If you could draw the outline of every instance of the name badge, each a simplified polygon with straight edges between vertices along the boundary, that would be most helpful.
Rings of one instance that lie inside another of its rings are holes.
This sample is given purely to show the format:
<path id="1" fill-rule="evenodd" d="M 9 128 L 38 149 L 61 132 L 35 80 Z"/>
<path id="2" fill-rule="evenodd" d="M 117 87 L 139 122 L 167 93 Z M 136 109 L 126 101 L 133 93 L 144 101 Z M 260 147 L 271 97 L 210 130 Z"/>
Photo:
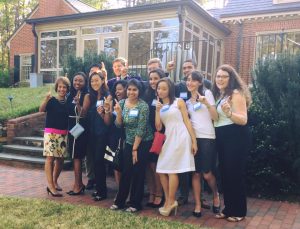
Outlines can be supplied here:
<path id="1" fill-rule="evenodd" d="M 169 111 L 170 105 L 164 105 L 161 109 L 162 112 L 166 112 L 168 109 Z"/>
<path id="2" fill-rule="evenodd" d="M 96 103 L 96 107 L 103 106 L 103 100 L 98 100 Z"/>
<path id="3" fill-rule="evenodd" d="M 200 109 L 201 108 L 201 104 L 202 103 L 198 102 L 197 103 L 193 105 L 194 112 L 195 111 L 196 111 Z"/>
<path id="4" fill-rule="evenodd" d="M 156 106 L 157 100 L 155 99 L 153 99 L 151 106 Z"/>
<path id="5" fill-rule="evenodd" d="M 185 99 L 187 99 L 188 98 L 187 93 L 188 92 L 181 92 L 180 94 L 180 98 Z"/>
<path id="6" fill-rule="evenodd" d="M 136 109 L 131 109 L 129 112 L 129 117 L 138 117 L 139 111 Z"/>

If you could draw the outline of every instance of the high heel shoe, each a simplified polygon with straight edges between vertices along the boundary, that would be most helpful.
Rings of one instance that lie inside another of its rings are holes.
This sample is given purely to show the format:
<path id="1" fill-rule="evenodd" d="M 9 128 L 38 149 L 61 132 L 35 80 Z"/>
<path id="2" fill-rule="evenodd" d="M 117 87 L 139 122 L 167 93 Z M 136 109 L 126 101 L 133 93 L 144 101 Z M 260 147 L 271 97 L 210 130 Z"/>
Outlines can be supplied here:
<path id="1" fill-rule="evenodd" d="M 78 192 L 75 192 L 72 190 L 66 193 L 69 195 L 74 195 L 72 196 L 76 195 L 80 195 L 84 194 L 85 190 L 85 188 L 84 184 Z"/>
<path id="2" fill-rule="evenodd" d="M 169 216 L 174 209 L 174 215 L 176 216 L 177 213 L 178 203 L 177 201 L 173 201 L 175 202 L 168 208 L 159 208 L 159 211 L 161 215 L 165 216 Z"/>
<path id="3" fill-rule="evenodd" d="M 63 195 L 59 193 L 53 193 L 49 188 L 48 186 L 46 189 L 46 190 L 49 196 L 50 193 L 52 195 L 50 196 L 57 197 L 62 197 Z"/>

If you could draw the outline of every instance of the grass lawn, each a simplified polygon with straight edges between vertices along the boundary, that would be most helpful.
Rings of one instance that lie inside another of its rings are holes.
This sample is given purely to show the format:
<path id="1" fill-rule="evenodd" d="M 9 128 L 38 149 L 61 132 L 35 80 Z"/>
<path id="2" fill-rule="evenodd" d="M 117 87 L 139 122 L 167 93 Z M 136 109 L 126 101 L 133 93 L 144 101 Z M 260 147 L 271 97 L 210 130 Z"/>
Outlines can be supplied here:
<path id="1" fill-rule="evenodd" d="M 93 206 L 75 205 L 53 202 L 55 201 L 9 197 L 0 196 L 0 216 L 1 228 L 80 228 L 140 228 L 161 228 L 165 229 L 170 228 L 174 229 L 199 228 L 195 226 L 176 222 L 146 217 L 142 217 L 119 211 L 113 211 Z"/>
<path id="2" fill-rule="evenodd" d="M 37 111 L 40 104 L 50 87 L 40 87 L 38 88 L 0 88 L 0 121 L 17 117 L 29 114 Z M 12 105 L 13 103 L 13 109 L 11 109 L 10 103 L 7 97 L 9 96 L 13 96 Z"/>

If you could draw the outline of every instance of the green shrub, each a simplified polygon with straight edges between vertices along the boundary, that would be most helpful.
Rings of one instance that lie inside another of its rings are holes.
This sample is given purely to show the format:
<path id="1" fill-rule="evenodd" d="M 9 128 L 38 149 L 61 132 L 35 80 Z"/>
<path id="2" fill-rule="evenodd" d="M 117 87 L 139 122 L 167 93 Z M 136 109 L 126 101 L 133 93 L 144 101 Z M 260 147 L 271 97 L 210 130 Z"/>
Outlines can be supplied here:
<path id="1" fill-rule="evenodd" d="M 255 78 L 252 91 L 253 101 L 249 114 L 249 124 L 253 134 L 253 148 L 249 156 L 247 174 L 248 182 L 248 191 L 253 194 L 259 194 L 264 196 L 275 197 L 281 196 L 285 194 L 296 195 L 300 193 L 300 102 L 299 98 L 300 92 L 300 56 L 286 56 L 282 55 L 275 59 L 269 59 L 258 62 L 254 71 Z"/>
<path id="2" fill-rule="evenodd" d="M 67 73 L 70 80 L 73 76 L 74 78 L 75 73 L 80 72 L 78 71 L 85 72 L 87 75 L 89 72 L 89 68 L 92 64 L 104 62 L 108 75 L 108 79 L 113 78 L 112 62 L 114 58 L 110 56 L 108 56 L 103 52 L 102 51 L 99 55 L 92 53 L 93 54 L 85 53 L 84 58 L 71 56 L 72 55 L 68 56 L 66 66 L 64 66 L 64 73 Z"/>
<path id="3" fill-rule="evenodd" d="M 5 69 L 0 69 L 0 88 L 6 88 L 10 86 L 10 77 L 9 70 Z"/>

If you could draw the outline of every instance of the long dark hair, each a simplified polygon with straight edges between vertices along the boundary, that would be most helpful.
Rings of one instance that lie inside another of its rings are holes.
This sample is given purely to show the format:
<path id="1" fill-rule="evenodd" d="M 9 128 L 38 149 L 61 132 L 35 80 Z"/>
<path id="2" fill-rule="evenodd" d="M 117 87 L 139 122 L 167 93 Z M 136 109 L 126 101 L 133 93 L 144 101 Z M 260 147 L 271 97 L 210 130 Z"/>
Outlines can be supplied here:
<path id="1" fill-rule="evenodd" d="M 88 91 L 88 79 L 85 73 L 83 72 L 78 72 L 75 74 L 74 75 L 71 82 L 70 95 L 72 98 L 76 96 L 77 92 L 78 91 L 74 88 L 73 84 L 74 82 L 74 78 L 78 75 L 82 76 L 84 79 L 85 84 L 83 88 L 81 89 L 81 93 L 82 95 L 87 93 Z"/>
<path id="2" fill-rule="evenodd" d="M 197 81 L 201 83 L 201 84 L 198 89 L 199 94 L 203 96 L 205 96 L 205 90 L 207 90 L 205 86 L 204 85 L 204 76 L 200 73 L 202 72 L 197 71 L 193 71 L 188 77 L 192 77 L 190 78 L 194 81 Z"/>
<path id="3" fill-rule="evenodd" d="M 168 96 L 170 101 L 170 105 L 173 104 L 173 103 L 175 99 L 175 86 L 173 82 L 167 77 L 163 77 L 165 78 L 160 79 L 157 84 L 156 90 L 156 94 L 157 92 L 158 87 L 161 82 L 165 82 L 168 86 L 169 90 L 169 92 Z"/>
<path id="4" fill-rule="evenodd" d="M 227 87 L 225 90 L 225 96 L 230 96 L 232 95 L 234 90 L 238 90 L 239 92 L 245 96 L 246 100 L 247 107 L 249 107 L 251 103 L 251 95 L 249 90 L 245 83 L 244 83 L 242 79 L 237 72 L 233 67 L 227 64 L 226 64 L 219 66 L 216 71 L 213 81 L 213 85 L 212 90 L 215 99 L 219 99 L 221 95 L 220 91 L 216 84 L 216 80 L 217 72 L 220 70 L 226 71 L 229 75 L 229 82 Z"/>
<path id="5" fill-rule="evenodd" d="M 144 97 L 145 101 L 149 102 L 153 100 L 156 96 L 156 90 L 151 87 L 149 82 L 147 89 L 146 87 L 146 89 Z M 151 71 L 150 71 L 148 75 L 149 78 L 152 73 L 157 73 L 160 78 L 161 79 L 165 77 L 166 76 L 164 71 L 160 69 L 155 69 Z"/>
<path id="6" fill-rule="evenodd" d="M 89 88 L 91 103 L 96 103 L 98 95 L 98 91 L 95 91 L 91 86 L 91 80 L 93 76 L 97 75 L 99 76 L 102 81 L 103 79 L 103 84 L 101 85 L 100 92 L 100 96 L 103 97 L 108 95 L 109 93 L 107 92 L 109 92 L 107 84 L 105 80 L 105 78 L 101 72 L 93 72 L 89 78 Z"/>
<path id="7" fill-rule="evenodd" d="M 137 80 L 136 79 L 132 79 L 128 81 L 127 80 L 126 92 L 129 86 L 133 86 L 137 88 L 138 90 L 138 98 L 141 98 L 142 94 L 143 94 L 142 89 L 143 88 L 141 83 Z"/>

